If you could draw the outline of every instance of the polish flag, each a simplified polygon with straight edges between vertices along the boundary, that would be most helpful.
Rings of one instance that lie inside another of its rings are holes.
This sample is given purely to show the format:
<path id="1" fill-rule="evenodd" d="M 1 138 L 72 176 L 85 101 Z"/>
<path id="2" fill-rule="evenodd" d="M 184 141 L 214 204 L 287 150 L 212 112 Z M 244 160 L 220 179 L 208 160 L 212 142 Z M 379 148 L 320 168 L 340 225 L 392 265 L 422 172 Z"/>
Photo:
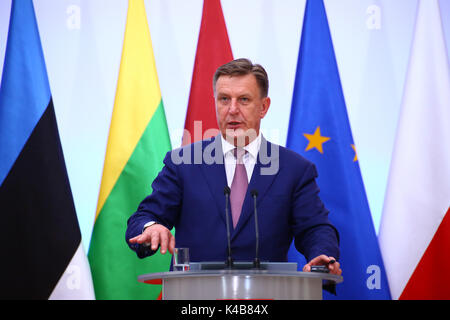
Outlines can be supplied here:
<path id="1" fill-rule="evenodd" d="M 380 245 L 393 299 L 450 299 L 450 272 L 446 269 L 450 262 L 450 72 L 439 7 L 439 0 L 419 0 L 414 35 L 397 132 L 379 235 Z"/>
<path id="2" fill-rule="evenodd" d="M 201 25 L 198 41 L 191 86 L 182 145 L 184 145 L 217 135 L 219 131 L 216 116 L 212 84 L 214 74 L 217 68 L 222 65 L 233 60 L 233 57 L 221 5 L 220 0 L 204 0 Z"/>

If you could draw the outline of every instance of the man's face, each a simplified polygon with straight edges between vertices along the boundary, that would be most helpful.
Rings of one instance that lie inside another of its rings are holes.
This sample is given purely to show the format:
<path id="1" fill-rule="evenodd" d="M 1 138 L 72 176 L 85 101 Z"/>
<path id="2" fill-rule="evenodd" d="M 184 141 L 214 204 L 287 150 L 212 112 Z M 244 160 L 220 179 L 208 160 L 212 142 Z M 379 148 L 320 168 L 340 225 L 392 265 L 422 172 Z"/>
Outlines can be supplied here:
<path id="1" fill-rule="evenodd" d="M 260 122 L 267 112 L 270 105 L 270 98 L 266 97 L 261 97 L 261 93 L 254 75 L 250 74 L 242 76 L 220 76 L 216 82 L 215 95 L 216 110 L 219 129 L 225 139 L 236 146 L 244 146 L 254 140 L 259 133 L 260 126 Z"/>

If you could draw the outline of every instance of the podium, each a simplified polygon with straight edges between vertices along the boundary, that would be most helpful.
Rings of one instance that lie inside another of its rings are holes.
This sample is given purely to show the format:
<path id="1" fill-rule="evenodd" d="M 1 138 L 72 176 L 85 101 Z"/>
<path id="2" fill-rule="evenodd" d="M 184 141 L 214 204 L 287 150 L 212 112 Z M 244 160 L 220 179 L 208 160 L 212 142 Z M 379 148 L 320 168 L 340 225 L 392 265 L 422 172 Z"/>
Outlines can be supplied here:
<path id="1" fill-rule="evenodd" d="M 300 272 L 286 268 L 267 267 L 259 270 L 253 269 L 209 269 L 195 268 L 188 271 L 176 271 L 146 274 L 138 277 L 139 282 L 150 284 L 162 284 L 162 300 L 205 300 L 250 299 L 299 300 L 322 300 L 322 286 L 326 284 L 337 284 L 343 281 L 342 276 L 333 275 L 328 273 Z"/>

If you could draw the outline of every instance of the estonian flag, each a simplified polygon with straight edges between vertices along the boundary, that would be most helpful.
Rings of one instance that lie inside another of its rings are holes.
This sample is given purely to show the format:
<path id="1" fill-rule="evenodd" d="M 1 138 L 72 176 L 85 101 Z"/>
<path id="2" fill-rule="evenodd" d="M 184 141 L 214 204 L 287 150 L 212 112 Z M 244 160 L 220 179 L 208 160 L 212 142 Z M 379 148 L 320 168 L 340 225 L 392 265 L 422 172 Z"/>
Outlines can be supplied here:
<path id="1" fill-rule="evenodd" d="M 330 211 L 329 218 L 339 231 L 341 255 L 339 260 L 343 273 L 344 281 L 336 287 L 337 297 L 325 293 L 324 298 L 339 299 L 390 299 L 389 289 L 381 255 L 370 212 L 358 163 L 347 113 L 325 9 L 322 0 L 308 0 L 306 6 L 294 90 L 287 142 L 287 146 L 313 162 L 317 167 L 319 175 L 317 181 L 321 190 L 320 197 Z M 300 262 L 298 253 L 292 247 L 289 253 L 289 260 Z"/>
<path id="2" fill-rule="evenodd" d="M 12 1 L 11 16 L 0 92 L 0 216 L 2 221 L 0 225 L 0 242 L 2 257 L 0 268 L 1 282 L 0 299 L 94 299 L 91 275 L 81 240 L 81 236 L 62 151 L 41 44 L 32 1 L 28 0 Z"/>

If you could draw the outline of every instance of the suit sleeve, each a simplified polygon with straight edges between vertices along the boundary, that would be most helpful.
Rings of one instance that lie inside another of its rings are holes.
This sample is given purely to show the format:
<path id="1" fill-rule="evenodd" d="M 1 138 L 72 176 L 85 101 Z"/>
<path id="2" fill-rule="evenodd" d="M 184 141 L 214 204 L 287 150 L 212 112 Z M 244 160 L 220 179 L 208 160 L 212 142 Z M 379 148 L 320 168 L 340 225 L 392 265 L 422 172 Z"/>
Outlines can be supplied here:
<path id="1" fill-rule="evenodd" d="M 182 193 L 180 185 L 180 179 L 177 166 L 171 161 L 171 153 L 168 152 L 164 160 L 164 166 L 152 184 L 152 193 L 143 200 L 139 205 L 137 210 L 128 220 L 125 238 L 129 247 L 137 253 L 138 257 L 143 258 L 153 254 L 157 251 L 153 251 L 148 247 L 137 244 L 130 244 L 127 240 L 142 233 L 145 224 L 151 221 L 154 221 L 163 225 L 171 231 L 178 217 L 181 206 Z"/>
<path id="2" fill-rule="evenodd" d="M 319 196 L 319 188 L 316 182 L 317 172 L 314 164 L 309 163 L 306 170 L 296 188 L 294 192 L 293 217 L 293 229 L 296 249 L 303 254 L 308 261 L 322 254 L 339 259 L 339 234 L 328 218 L 329 211 L 325 207 Z"/>

